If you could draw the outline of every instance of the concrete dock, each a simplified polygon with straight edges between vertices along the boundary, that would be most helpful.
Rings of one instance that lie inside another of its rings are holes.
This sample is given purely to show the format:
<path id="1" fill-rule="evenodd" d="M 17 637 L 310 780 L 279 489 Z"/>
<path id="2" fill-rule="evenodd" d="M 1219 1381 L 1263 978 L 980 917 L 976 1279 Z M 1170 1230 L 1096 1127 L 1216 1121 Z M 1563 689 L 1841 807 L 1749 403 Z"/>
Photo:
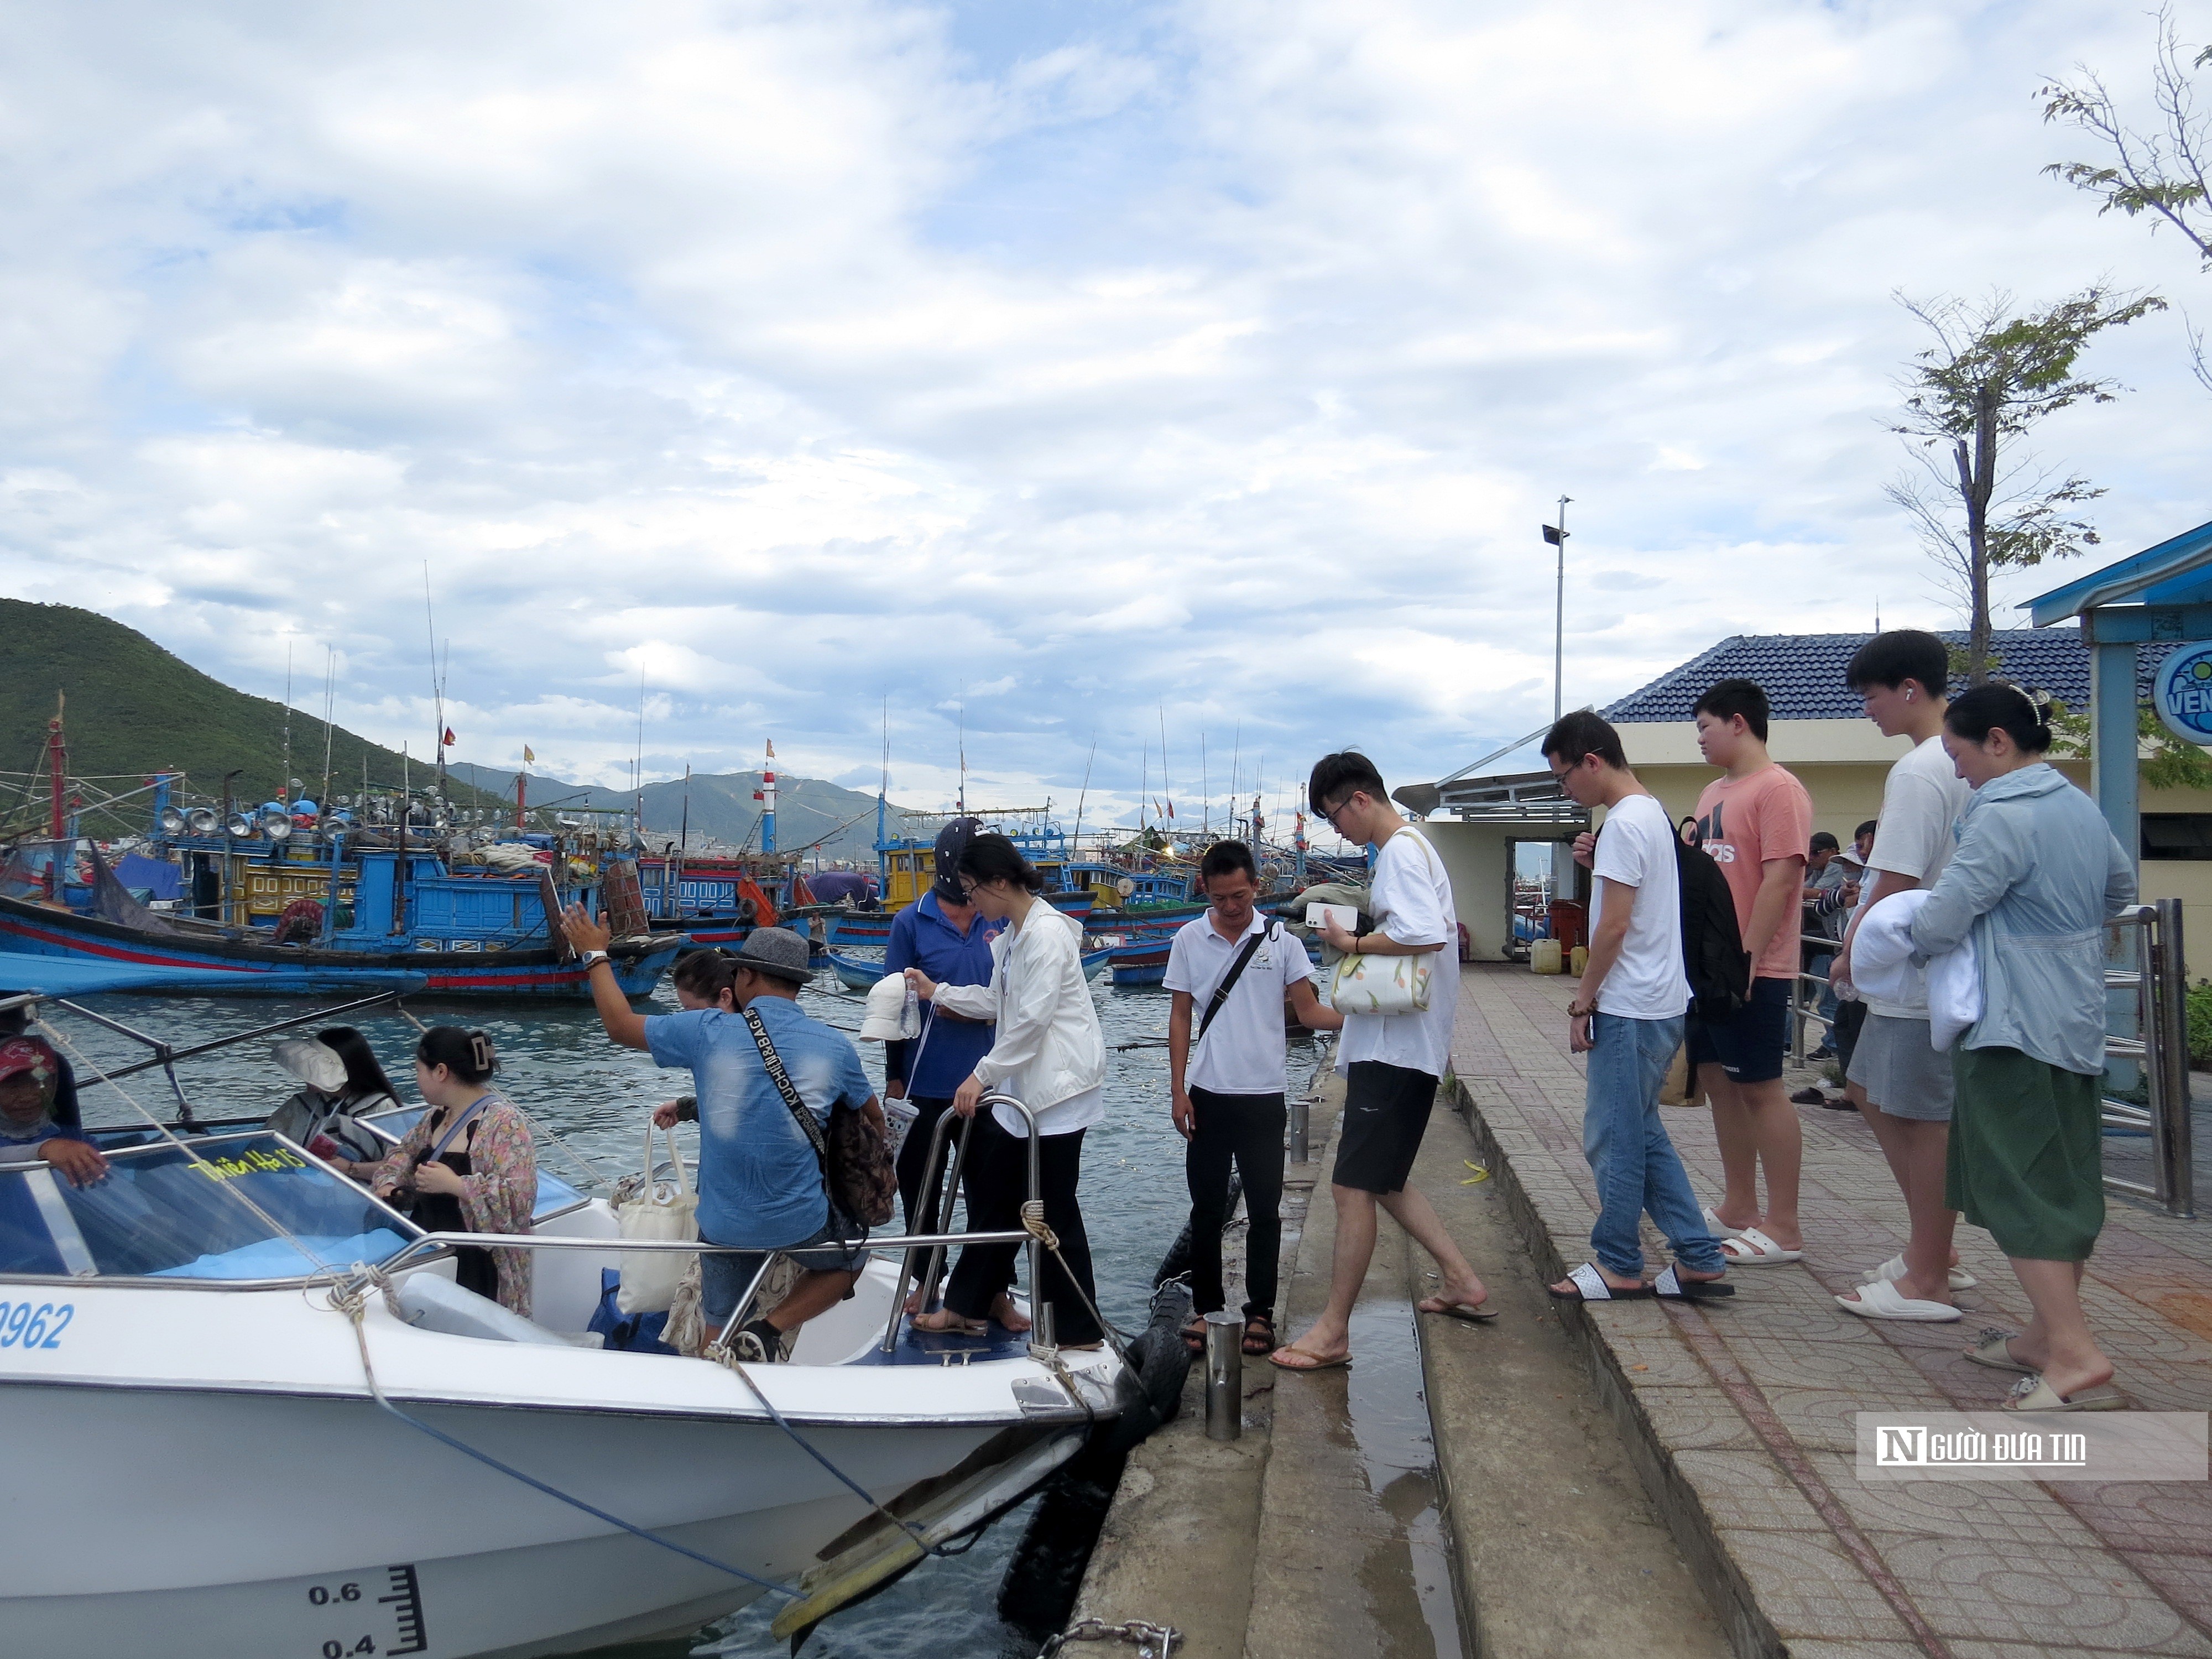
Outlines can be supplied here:
<path id="1" fill-rule="evenodd" d="M 1078 1614 L 1174 1624 L 1191 1659 L 1315 1656 L 1790 1654 L 1798 1659 L 2022 1659 L 2032 1653 L 2212 1655 L 2212 1486 L 2000 1482 L 1862 1486 L 1852 1473 L 1857 1411 L 1993 1407 L 2013 1378 L 1962 1358 L 1981 1326 L 2022 1326 L 2027 1305 L 1987 1235 L 1960 1226 L 1962 1262 L 1980 1279 L 1958 1325 L 1894 1325 L 1853 1319 L 1832 1301 L 1904 1243 L 1905 1211 L 1877 1148 L 1856 1115 L 1805 1108 L 1804 1263 L 1735 1273 L 1739 1294 L 1724 1304 L 1553 1304 L 1541 1285 L 1586 1256 L 1595 1199 L 1581 1151 L 1582 1072 L 1564 1036 L 1573 981 L 1482 966 L 1464 974 L 1454 1066 L 1414 1177 L 1489 1282 L 1504 1316 L 1489 1327 L 1413 1314 L 1425 1262 L 1387 1220 L 1355 1322 L 1352 1370 L 1296 1376 L 1249 1361 L 1244 1439 L 1206 1441 L 1195 1376 L 1184 1416 L 1135 1455 L 1085 1581 Z M 2116 1200 L 2084 1290 L 2094 1324 L 2118 1365 L 2117 1385 L 2142 1409 L 2212 1408 L 2212 1228 Z M 1323 1295 L 1334 1218 L 1326 1176 L 1334 1143 L 1304 1171 L 1318 1200 L 1285 1232 L 1285 1335 L 1302 1328 Z M 1693 1180 L 1710 1199 L 1720 1187 L 1709 1113 L 1685 1109 L 1668 1120 Z"/>

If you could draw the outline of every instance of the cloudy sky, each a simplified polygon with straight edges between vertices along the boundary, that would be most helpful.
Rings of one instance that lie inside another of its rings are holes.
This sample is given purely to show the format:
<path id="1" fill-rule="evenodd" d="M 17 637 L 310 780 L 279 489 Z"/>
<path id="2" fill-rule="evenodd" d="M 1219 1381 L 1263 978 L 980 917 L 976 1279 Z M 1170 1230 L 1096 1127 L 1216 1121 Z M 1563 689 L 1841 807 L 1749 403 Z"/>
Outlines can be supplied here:
<path id="1" fill-rule="evenodd" d="M 1613 698 L 1725 635 L 1955 620 L 1883 487 L 1900 457 L 1881 422 L 1917 331 L 1890 296 L 2011 289 L 2039 302 L 2100 276 L 2159 288 L 2212 322 L 2212 286 L 2184 252 L 2038 174 L 2084 147 L 2039 121 L 2037 85 L 2085 60 L 2139 94 L 2152 31 L 2137 9 L 2087 3 L 1530 3 L 806 0 L 805 4 L 139 5 L 7 5 L 0 174 L 1 590 L 100 609 L 238 686 L 314 705 L 334 647 L 339 722 L 421 753 L 433 736 L 422 590 L 427 561 L 460 758 L 616 783 L 630 769 L 643 687 L 645 775 L 752 766 L 770 736 L 785 770 L 872 788 L 888 701 L 895 798 L 933 805 L 950 797 L 963 724 L 973 799 L 1073 802 L 1091 763 L 1090 817 L 1130 814 L 1165 742 L 1179 815 L 1238 769 L 1273 797 L 1328 747 L 1364 746 L 1394 782 L 1437 776 L 1542 722 L 1552 708 L 1552 562 L 1537 526 L 1570 494 L 1566 702 Z M 2212 517 L 2203 444 L 2212 402 L 2188 380 L 2178 313 L 2112 337 L 2089 362 L 2135 389 L 2047 425 L 2044 453 L 2110 486 L 2095 514 L 2115 555 Z M 2184 40 L 2212 37 L 2212 3 L 2180 9 Z"/>

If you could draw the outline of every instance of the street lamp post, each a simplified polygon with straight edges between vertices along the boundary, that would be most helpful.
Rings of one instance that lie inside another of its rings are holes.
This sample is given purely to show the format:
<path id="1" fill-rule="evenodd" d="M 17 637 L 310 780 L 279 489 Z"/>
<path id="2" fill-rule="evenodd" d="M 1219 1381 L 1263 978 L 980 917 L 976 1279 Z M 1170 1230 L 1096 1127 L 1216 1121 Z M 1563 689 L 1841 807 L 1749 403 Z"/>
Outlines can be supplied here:
<path id="1" fill-rule="evenodd" d="M 1553 718 L 1555 724 L 1563 712 L 1564 563 L 1565 544 L 1570 533 L 1565 529 L 1565 507 L 1572 499 L 1563 495 L 1559 500 L 1559 523 L 1542 526 L 1543 540 L 1557 548 L 1558 553 L 1555 597 L 1555 678 Z"/>

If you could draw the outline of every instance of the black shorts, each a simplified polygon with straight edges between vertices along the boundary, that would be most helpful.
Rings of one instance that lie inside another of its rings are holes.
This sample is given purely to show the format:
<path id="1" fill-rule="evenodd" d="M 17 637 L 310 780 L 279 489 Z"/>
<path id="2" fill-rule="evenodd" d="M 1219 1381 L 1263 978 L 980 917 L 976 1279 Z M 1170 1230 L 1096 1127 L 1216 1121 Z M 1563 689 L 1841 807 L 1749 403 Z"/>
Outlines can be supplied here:
<path id="1" fill-rule="evenodd" d="M 1754 979 L 1751 999 L 1732 1020 L 1723 1024 L 1711 1024 L 1691 1014 L 1686 1030 L 1687 1057 L 1692 1066 L 1717 1063 L 1733 1083 L 1746 1084 L 1779 1079 L 1787 1048 L 1792 981 L 1784 977 Z"/>
<path id="2" fill-rule="evenodd" d="M 1334 1185 L 1378 1194 L 1402 1191 L 1417 1155 L 1431 1109 L 1439 1079 L 1427 1073 L 1378 1061 L 1359 1061 L 1346 1067 L 1347 1085 L 1340 1141 L 1332 1180 Z"/>

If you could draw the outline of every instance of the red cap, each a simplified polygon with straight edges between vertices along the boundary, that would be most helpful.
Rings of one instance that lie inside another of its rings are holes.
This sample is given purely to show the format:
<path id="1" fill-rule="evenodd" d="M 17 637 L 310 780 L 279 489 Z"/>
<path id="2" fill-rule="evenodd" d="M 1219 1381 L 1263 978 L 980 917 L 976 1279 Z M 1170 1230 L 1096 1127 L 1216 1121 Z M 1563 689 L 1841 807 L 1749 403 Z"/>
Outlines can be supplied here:
<path id="1" fill-rule="evenodd" d="M 57 1074 L 56 1057 L 48 1044 L 36 1038 L 16 1037 L 0 1044 L 0 1081 L 26 1072 L 31 1072 L 42 1088 L 51 1086 Z"/>

